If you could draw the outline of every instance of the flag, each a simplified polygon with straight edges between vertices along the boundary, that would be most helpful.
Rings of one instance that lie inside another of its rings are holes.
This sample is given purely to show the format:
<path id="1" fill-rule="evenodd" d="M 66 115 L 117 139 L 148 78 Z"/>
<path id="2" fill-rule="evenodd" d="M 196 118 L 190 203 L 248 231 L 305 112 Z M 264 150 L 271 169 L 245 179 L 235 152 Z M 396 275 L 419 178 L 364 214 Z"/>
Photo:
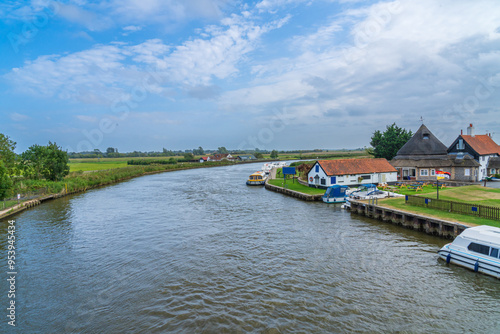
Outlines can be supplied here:
<path id="1" fill-rule="evenodd" d="M 448 172 L 437 170 L 436 169 L 435 173 L 437 177 L 437 179 L 450 179 L 451 174 Z"/>

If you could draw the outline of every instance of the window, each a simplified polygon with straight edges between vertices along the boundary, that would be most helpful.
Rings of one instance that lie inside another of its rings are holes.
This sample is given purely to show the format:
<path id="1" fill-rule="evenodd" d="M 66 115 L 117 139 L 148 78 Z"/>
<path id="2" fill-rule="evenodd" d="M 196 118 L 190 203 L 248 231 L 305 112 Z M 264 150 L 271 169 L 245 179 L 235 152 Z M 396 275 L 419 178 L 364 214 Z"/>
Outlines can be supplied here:
<path id="1" fill-rule="evenodd" d="M 326 179 L 325 178 L 321 178 L 321 185 L 326 185 Z"/>
<path id="2" fill-rule="evenodd" d="M 430 175 L 433 176 L 437 175 L 435 173 L 435 169 L 431 169 L 430 171 Z"/>
<path id="3" fill-rule="evenodd" d="M 318 173 L 319 171 L 319 166 L 317 163 L 315 167 L 315 172 Z"/>
<path id="4" fill-rule="evenodd" d="M 420 172 L 420 176 L 428 176 L 428 170 L 426 169 L 421 169 Z"/>
<path id="5" fill-rule="evenodd" d="M 492 247 L 491 249 L 490 256 L 497 258 L 498 258 L 498 254 L 499 250 L 498 248 L 494 248 Z"/>
<path id="6" fill-rule="evenodd" d="M 468 247 L 469 250 L 475 252 L 480 253 L 485 255 L 489 255 L 490 253 L 490 247 L 488 246 L 475 243 L 471 243 Z"/>
<path id="7" fill-rule="evenodd" d="M 485 161 L 485 157 L 483 155 L 481 158 L 481 161 Z"/>
<path id="8" fill-rule="evenodd" d="M 464 175 L 466 176 L 470 176 L 470 168 L 469 170 L 468 168 L 464 170 Z"/>
<path id="9" fill-rule="evenodd" d="M 459 139 L 458 143 L 457 144 L 457 150 L 462 150 L 464 149 L 463 140 L 464 139 Z"/>
<path id="10" fill-rule="evenodd" d="M 429 139 L 430 135 L 428 133 L 424 133 L 423 135 L 423 139 Z"/>
<path id="11" fill-rule="evenodd" d="M 359 177 L 363 180 L 370 180 L 371 179 L 371 175 L 363 175 Z"/>

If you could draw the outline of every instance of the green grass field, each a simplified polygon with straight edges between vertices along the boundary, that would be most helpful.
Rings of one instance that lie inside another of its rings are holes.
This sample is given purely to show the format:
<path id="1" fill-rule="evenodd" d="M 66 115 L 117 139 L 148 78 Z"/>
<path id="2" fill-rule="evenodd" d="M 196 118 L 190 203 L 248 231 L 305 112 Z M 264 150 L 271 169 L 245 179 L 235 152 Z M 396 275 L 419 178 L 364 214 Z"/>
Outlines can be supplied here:
<path id="1" fill-rule="evenodd" d="M 489 188 L 476 185 L 471 186 L 457 187 L 440 189 L 439 194 L 439 199 L 482 205 L 500 207 L 500 189 Z M 472 216 L 455 213 L 451 213 L 446 211 L 421 207 L 409 205 L 406 204 L 404 198 L 396 198 L 394 199 L 387 199 L 379 200 L 380 205 L 433 217 L 452 221 L 470 224 L 495 226 L 500 228 L 500 221 L 491 220 Z M 431 192 L 423 193 L 419 192 L 418 195 L 430 198 L 436 198 L 436 188 Z M 408 194 L 415 195 L 415 192 Z"/>
<path id="2" fill-rule="evenodd" d="M 300 192 L 305 194 L 312 195 L 324 194 L 325 190 L 324 189 L 320 189 L 308 187 L 303 185 L 299 183 L 295 180 L 295 183 L 292 183 L 292 180 L 288 180 L 286 181 L 287 189 L 288 189 Z M 284 183 L 283 179 L 272 179 L 274 180 L 269 180 L 269 183 L 276 186 L 283 187 L 284 187 L 283 183 Z"/>
<path id="3" fill-rule="evenodd" d="M 103 170 L 119 168 L 127 167 L 127 161 L 132 160 L 167 160 L 172 157 L 144 157 L 128 158 L 124 157 L 125 158 L 96 158 L 88 159 L 90 158 L 78 159 L 71 159 L 69 164 L 70 168 L 70 172 L 83 171 L 88 171 Z M 183 158 L 181 157 L 173 157 L 176 158 Z"/>

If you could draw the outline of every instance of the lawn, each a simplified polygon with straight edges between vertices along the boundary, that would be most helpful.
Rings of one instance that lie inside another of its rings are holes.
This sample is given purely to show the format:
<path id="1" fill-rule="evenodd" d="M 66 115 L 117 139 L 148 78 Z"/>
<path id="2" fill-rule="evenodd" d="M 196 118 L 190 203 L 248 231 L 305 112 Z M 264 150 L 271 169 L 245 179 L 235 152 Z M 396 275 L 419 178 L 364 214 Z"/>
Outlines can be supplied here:
<path id="1" fill-rule="evenodd" d="M 478 185 L 473 185 L 469 186 L 457 187 L 443 189 L 439 191 L 439 199 L 460 202 L 464 202 L 472 204 L 478 204 L 482 205 L 500 207 L 500 189 L 489 188 Z M 436 192 L 434 191 L 433 193 L 425 194 L 425 197 L 436 199 Z"/>
<path id="2" fill-rule="evenodd" d="M 469 186 L 440 189 L 439 194 L 439 199 L 474 204 L 500 207 L 500 189 L 496 189 L 474 185 Z M 404 211 L 408 211 L 424 215 L 430 216 L 447 220 L 472 224 L 496 226 L 500 228 L 500 221 L 491 220 L 455 213 L 450 213 L 446 211 L 421 207 L 415 206 L 407 205 L 404 198 L 399 198 L 395 199 L 385 199 L 378 202 L 382 205 L 390 207 Z M 434 199 L 436 198 L 436 190 L 434 187 L 434 191 L 425 193 L 419 192 L 417 195 Z M 407 190 L 399 193 L 415 195 L 414 190 Z"/>
<path id="3" fill-rule="evenodd" d="M 293 190 L 299 192 L 310 195 L 314 195 L 323 194 L 325 193 L 325 189 L 321 189 L 313 188 L 306 186 L 303 185 L 299 183 L 295 180 L 295 183 L 292 182 L 292 180 L 287 180 L 286 183 L 287 189 Z M 283 183 L 284 183 L 283 179 L 273 179 L 268 181 L 271 184 L 276 186 L 283 187 Z"/>
<path id="4" fill-rule="evenodd" d="M 446 211 L 415 206 L 406 205 L 404 198 L 394 198 L 390 199 L 383 199 L 378 201 L 379 205 L 386 207 L 392 208 L 403 211 L 420 214 L 426 216 L 432 217 L 445 220 L 468 224 L 483 225 L 488 225 L 498 227 L 500 227 L 500 221 L 490 220 L 482 218 L 466 215 L 455 213 L 450 213 Z"/>

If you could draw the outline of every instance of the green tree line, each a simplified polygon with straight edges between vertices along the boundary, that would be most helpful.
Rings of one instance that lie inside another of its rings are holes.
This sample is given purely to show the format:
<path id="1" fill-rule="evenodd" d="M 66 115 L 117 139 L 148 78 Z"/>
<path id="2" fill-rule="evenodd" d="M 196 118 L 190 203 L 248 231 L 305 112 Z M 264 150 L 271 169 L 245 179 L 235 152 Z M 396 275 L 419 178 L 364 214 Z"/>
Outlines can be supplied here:
<path id="1" fill-rule="evenodd" d="M 44 179 L 52 181 L 59 181 L 69 174 L 69 158 L 67 153 L 55 143 L 50 142 L 45 146 L 35 144 L 30 147 L 24 152 L 18 156 L 14 152 L 17 143 L 5 135 L 0 133 L 0 200 L 3 200 L 11 195 L 11 191 L 13 186 L 13 180 L 23 178 L 37 180 Z"/>

